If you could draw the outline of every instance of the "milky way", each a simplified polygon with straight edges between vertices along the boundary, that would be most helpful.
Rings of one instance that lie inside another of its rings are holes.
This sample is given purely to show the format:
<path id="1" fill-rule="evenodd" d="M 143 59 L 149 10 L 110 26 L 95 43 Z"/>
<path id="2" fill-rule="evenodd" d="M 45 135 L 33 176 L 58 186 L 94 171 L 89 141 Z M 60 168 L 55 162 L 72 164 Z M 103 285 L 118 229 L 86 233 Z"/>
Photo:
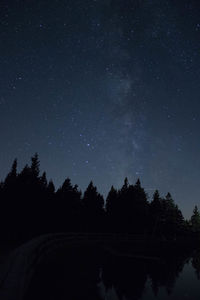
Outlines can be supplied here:
<path id="1" fill-rule="evenodd" d="M 42 1 L 11 1 L 7 0 L 0 3 L 0 120 L 1 136 L 0 175 L 3 179 L 15 157 L 19 159 L 19 171 L 37 150 L 41 161 L 41 169 L 47 171 L 48 177 L 53 179 L 58 187 L 68 175 L 83 190 L 92 178 L 99 189 L 105 196 L 112 184 L 119 188 L 122 184 L 124 177 L 128 176 L 130 182 L 134 182 L 139 177 L 150 196 L 157 187 L 163 196 L 170 191 L 186 216 L 190 215 L 194 205 L 199 201 L 200 155 L 199 125 L 200 65 L 200 4 L 193 0 L 172 1 L 146 0 L 130 0 Z"/>

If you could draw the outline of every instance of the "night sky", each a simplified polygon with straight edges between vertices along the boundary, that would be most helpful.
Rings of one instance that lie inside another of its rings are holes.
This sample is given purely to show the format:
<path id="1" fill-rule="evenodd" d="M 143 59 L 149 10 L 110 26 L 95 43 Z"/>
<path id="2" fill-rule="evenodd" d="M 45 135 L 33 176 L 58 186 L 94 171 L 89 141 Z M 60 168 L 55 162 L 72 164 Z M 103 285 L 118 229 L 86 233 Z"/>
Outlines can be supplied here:
<path id="1" fill-rule="evenodd" d="M 92 179 L 100 192 L 106 195 L 112 184 L 116 187 L 120 188 L 126 175 L 133 184 L 139 176 L 142 184 L 150 196 L 157 187 L 164 196 L 169 190 L 186 217 L 190 216 L 195 204 L 200 205 L 200 81 L 200 0 L 65 0 L 37 0 L 1 0 L 0 5 L 0 175 L 2 180 L 8 172 L 15 157 L 19 160 L 19 172 L 34 153 L 38 151 L 42 170 L 46 170 L 48 178 L 52 178 L 57 188 L 68 175 L 74 184 L 77 183 L 83 191 Z"/>

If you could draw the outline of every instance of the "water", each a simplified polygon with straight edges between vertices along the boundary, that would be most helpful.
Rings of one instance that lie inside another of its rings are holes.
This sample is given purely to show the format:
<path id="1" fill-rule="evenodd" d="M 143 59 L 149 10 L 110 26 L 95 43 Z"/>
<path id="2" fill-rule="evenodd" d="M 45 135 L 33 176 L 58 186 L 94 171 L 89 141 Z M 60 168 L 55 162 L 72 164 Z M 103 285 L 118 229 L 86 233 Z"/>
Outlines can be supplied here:
<path id="1" fill-rule="evenodd" d="M 132 257 L 116 256 L 96 248 L 82 247 L 68 249 L 63 249 L 46 258 L 37 270 L 29 288 L 26 298 L 30 300 L 36 299 L 61 300 L 67 299 L 72 300 L 136 300 L 138 299 L 145 300 L 184 299 L 196 300 L 200 298 L 200 251 L 194 251 L 191 253 L 173 253 L 161 255 L 159 259 L 137 258 Z"/>

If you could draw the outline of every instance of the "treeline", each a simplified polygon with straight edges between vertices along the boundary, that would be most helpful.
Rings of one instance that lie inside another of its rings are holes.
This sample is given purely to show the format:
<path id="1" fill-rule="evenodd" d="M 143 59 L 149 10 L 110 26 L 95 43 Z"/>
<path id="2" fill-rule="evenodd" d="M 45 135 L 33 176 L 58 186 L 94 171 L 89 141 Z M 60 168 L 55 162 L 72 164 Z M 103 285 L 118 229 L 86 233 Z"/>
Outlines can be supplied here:
<path id="1" fill-rule="evenodd" d="M 55 190 L 53 180 L 47 181 L 46 173 L 40 174 L 40 164 L 37 152 L 31 159 L 31 164 L 24 167 L 19 174 L 17 170 L 17 160 L 14 161 L 10 171 L 4 180 L 0 184 L 0 240 L 9 241 L 16 241 L 27 240 L 35 236 L 46 233 L 65 232 L 102 232 L 125 233 L 140 234 L 170 238 L 174 238 L 179 235 L 183 235 L 190 234 L 194 232 L 200 232 L 200 214 L 196 206 L 190 220 L 185 220 L 180 209 L 177 207 L 169 192 L 164 199 L 156 189 L 152 201 L 148 201 L 148 196 L 141 184 L 139 178 L 134 185 L 130 184 L 126 177 L 123 186 L 118 190 L 112 186 L 106 199 L 104 199 L 91 181 L 83 194 L 82 194 L 77 185 L 73 185 L 68 177 L 59 189 Z"/>

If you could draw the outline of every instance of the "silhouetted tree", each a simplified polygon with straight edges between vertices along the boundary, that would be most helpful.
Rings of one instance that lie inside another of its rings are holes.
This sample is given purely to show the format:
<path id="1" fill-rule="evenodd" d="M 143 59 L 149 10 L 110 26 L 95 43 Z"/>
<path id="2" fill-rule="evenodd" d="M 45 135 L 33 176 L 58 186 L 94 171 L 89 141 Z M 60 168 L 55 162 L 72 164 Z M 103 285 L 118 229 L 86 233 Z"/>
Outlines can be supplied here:
<path id="1" fill-rule="evenodd" d="M 155 235 L 160 234 L 160 227 L 162 220 L 162 200 L 161 198 L 158 190 L 156 190 L 153 195 L 153 199 L 151 203 L 150 204 L 150 222 L 151 226 L 150 226 L 152 234 Z"/>
<path id="2" fill-rule="evenodd" d="M 96 213 L 101 213 L 103 210 L 104 203 L 103 196 L 102 196 L 97 192 L 97 188 L 94 186 L 92 181 L 91 181 L 88 186 L 85 192 L 84 193 L 83 200 L 83 204 L 85 208 L 89 211 Z"/>
<path id="3" fill-rule="evenodd" d="M 110 190 L 106 199 L 106 210 L 107 222 L 108 230 L 114 232 L 118 231 L 120 215 L 120 206 L 118 194 L 118 191 L 112 186 Z"/>
<path id="4" fill-rule="evenodd" d="M 54 181 L 50 180 L 47 186 L 47 193 L 50 195 L 54 195 L 55 191 L 55 187 L 53 182 Z"/>
<path id="5" fill-rule="evenodd" d="M 97 192 L 97 188 L 94 186 L 92 181 L 91 181 L 88 186 L 85 192 L 82 200 L 83 206 L 84 219 L 86 227 L 86 230 L 94 230 L 101 231 L 104 217 L 105 217 L 104 212 L 104 200 L 102 195 L 101 195 Z"/>
<path id="6" fill-rule="evenodd" d="M 70 230 L 74 230 L 79 224 L 81 216 L 80 217 L 81 211 L 81 193 L 78 189 L 77 185 L 73 186 L 70 179 L 68 177 L 64 182 L 62 186 L 60 187 L 56 193 L 57 204 L 59 208 L 57 218 L 58 218 L 58 222 L 61 222 L 61 229 Z"/>
<path id="7" fill-rule="evenodd" d="M 148 211 L 148 205 L 147 196 L 144 190 L 141 186 L 140 182 L 138 179 L 135 185 L 129 185 L 128 180 L 129 179 L 125 178 L 124 183 L 122 187 L 119 191 L 120 213 L 120 217 L 119 221 L 121 228 L 122 232 L 139 233 L 144 233 L 146 230 Z"/>
<path id="8" fill-rule="evenodd" d="M 106 211 L 109 216 L 113 214 L 113 212 L 115 209 L 116 204 L 117 200 L 118 193 L 116 189 L 112 186 L 111 187 L 111 188 L 106 199 Z"/>
<path id="9" fill-rule="evenodd" d="M 64 182 L 62 186 L 58 190 L 56 194 L 58 199 L 66 201 L 67 206 L 70 211 L 79 208 L 80 204 L 81 193 L 78 189 L 78 187 L 77 185 L 73 186 L 71 183 L 71 181 L 68 177 Z"/>
<path id="10" fill-rule="evenodd" d="M 153 200 L 150 204 L 150 213 L 151 223 L 152 233 L 155 235 L 160 235 L 166 238 L 168 237 L 172 237 L 174 238 L 179 234 L 183 233 L 185 226 L 184 218 L 183 217 L 182 213 L 178 207 L 174 202 L 170 193 L 167 194 L 165 198 L 161 198 L 158 191 L 156 190 L 153 196 Z"/>
<path id="11" fill-rule="evenodd" d="M 143 233 L 147 231 L 148 219 L 149 212 L 149 208 L 148 197 L 144 189 L 145 188 L 142 188 L 140 180 L 139 179 L 136 182 L 135 186 L 134 184 L 134 195 L 135 207 L 134 207 L 136 223 L 138 226 L 139 230 L 136 231 Z"/>
<path id="12" fill-rule="evenodd" d="M 38 153 L 34 153 L 36 154 L 31 158 L 31 163 L 32 161 L 31 166 L 31 171 L 33 175 L 37 178 L 38 177 L 40 172 L 39 168 L 40 164 L 38 156 Z"/>
<path id="13" fill-rule="evenodd" d="M 165 235 L 166 236 L 171 236 L 176 237 L 177 233 L 182 231 L 183 227 L 184 220 L 182 214 L 177 205 L 175 205 L 174 201 L 172 198 L 170 193 L 169 192 L 164 200 L 163 198 L 163 232 Z"/>
<path id="14" fill-rule="evenodd" d="M 192 214 L 191 219 L 190 221 L 192 226 L 192 230 L 195 232 L 199 232 L 200 230 L 200 214 L 197 206 L 195 205 L 193 212 L 193 216 Z"/>
<path id="15" fill-rule="evenodd" d="M 45 189 L 47 188 L 47 183 L 46 172 L 43 172 L 42 176 L 40 178 L 40 183 L 42 188 Z"/>

